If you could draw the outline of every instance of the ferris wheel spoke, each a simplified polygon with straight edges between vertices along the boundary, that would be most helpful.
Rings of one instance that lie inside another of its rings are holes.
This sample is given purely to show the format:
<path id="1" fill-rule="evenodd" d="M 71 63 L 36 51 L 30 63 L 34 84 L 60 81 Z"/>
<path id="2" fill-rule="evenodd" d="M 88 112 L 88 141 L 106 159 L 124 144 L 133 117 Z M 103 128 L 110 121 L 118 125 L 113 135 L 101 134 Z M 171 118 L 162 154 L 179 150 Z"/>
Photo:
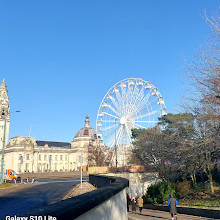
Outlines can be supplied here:
<path id="1" fill-rule="evenodd" d="M 101 129 L 104 131 L 115 127 L 115 125 L 114 125 Z"/>
<path id="2" fill-rule="evenodd" d="M 117 145 L 117 141 L 122 127 L 121 125 L 116 132 L 115 130 L 116 136 L 117 137 L 112 136 L 112 140 L 113 140 L 111 145 L 110 148 L 114 147 L 115 145 L 116 143 Z"/>
<path id="3" fill-rule="evenodd" d="M 144 106 L 146 102 L 146 100 L 148 100 L 150 98 L 151 94 L 151 89 L 144 98 L 143 96 L 143 99 L 140 101 L 135 105 L 134 104 L 132 105 L 136 107 L 133 107 L 134 111 L 133 115 L 139 112 L 143 105 Z"/>
<path id="4" fill-rule="evenodd" d="M 149 94 L 147 98 L 143 101 L 145 103 L 143 104 L 138 106 L 138 109 L 136 113 L 138 113 L 142 111 L 147 108 L 148 110 L 149 104 L 150 103 L 147 103 L 150 98 L 151 98 L 151 94 Z"/>
<path id="5" fill-rule="evenodd" d="M 131 103 L 128 107 L 128 113 L 130 114 L 132 114 L 130 113 L 135 114 L 137 110 L 137 106 L 134 105 L 134 103 Z"/>
<path id="6" fill-rule="evenodd" d="M 110 129 L 106 129 L 105 132 L 105 138 L 109 138 L 110 136 L 110 139 L 112 135 L 113 137 L 113 133 L 114 135 L 116 131 L 120 128 L 121 124 L 119 123 L 112 125 L 111 128 L 107 127 Z"/>
<path id="7" fill-rule="evenodd" d="M 128 84 L 127 97 L 127 104 L 129 104 L 130 99 L 132 91 L 133 86 L 130 84 Z"/>
<path id="8" fill-rule="evenodd" d="M 132 108 L 134 103 L 133 102 L 135 95 L 137 92 L 137 84 L 136 82 L 134 87 L 133 85 L 133 90 L 131 90 L 131 94 L 129 106 L 132 106 Z"/>
<path id="9" fill-rule="evenodd" d="M 103 135 L 104 139 L 108 139 L 108 142 L 110 142 L 109 137 L 112 137 L 115 132 L 115 129 L 110 130 L 109 132 L 105 133 L 104 137 Z"/>
<path id="10" fill-rule="evenodd" d="M 129 90 L 129 86 L 128 84 L 127 90 L 125 96 L 125 108 L 126 112 L 125 110 L 126 114 L 128 111 L 128 100 Z"/>
<path id="11" fill-rule="evenodd" d="M 153 115 L 159 112 L 160 111 L 156 110 L 151 112 L 150 112 L 146 114 L 136 117 L 135 119 L 138 119 L 143 118 L 148 116 Z"/>
<path id="12" fill-rule="evenodd" d="M 158 100 L 158 96 L 157 98 L 150 102 L 151 103 L 146 103 L 146 105 L 139 111 L 137 112 L 142 112 L 140 111 L 144 110 L 150 106 L 151 106 Z"/>
<path id="13" fill-rule="evenodd" d="M 143 99 L 137 106 L 137 113 L 141 111 L 143 107 L 144 109 L 145 105 L 146 107 L 147 101 L 150 99 L 151 95 L 152 88 L 148 93 Z"/>
<path id="14" fill-rule="evenodd" d="M 139 125 L 135 123 L 134 124 L 135 126 L 145 129 L 146 129 L 148 128 L 141 125 Z"/>
<path id="15" fill-rule="evenodd" d="M 102 120 L 102 122 L 111 122 L 115 123 L 115 120 Z"/>
<path id="16" fill-rule="evenodd" d="M 136 82 L 135 87 L 133 92 L 132 101 L 133 106 L 135 104 L 135 100 L 138 94 L 139 89 L 138 88 L 137 84 Z"/>
<path id="17" fill-rule="evenodd" d="M 122 137 L 124 137 L 123 141 L 123 145 L 126 145 L 127 141 L 128 143 L 128 138 L 126 130 L 126 128 L 124 128 L 124 133 L 123 131 L 124 136 Z"/>
<path id="18" fill-rule="evenodd" d="M 125 87 L 121 86 L 122 96 L 121 95 L 122 99 L 123 111 L 124 113 L 125 111 L 125 104 L 126 106 L 125 99 Z"/>
<path id="19" fill-rule="evenodd" d="M 160 121 L 135 121 L 133 122 L 140 123 L 158 123 Z"/>
<path id="20" fill-rule="evenodd" d="M 119 90 L 116 90 L 115 95 L 116 93 L 116 97 L 120 106 L 121 106 L 121 112 L 123 115 L 123 103 L 122 98 L 119 92 Z"/>
<path id="21" fill-rule="evenodd" d="M 121 145 L 122 145 L 126 144 L 127 140 L 127 136 L 128 136 L 126 132 L 126 128 L 127 127 L 123 126 L 122 135 L 121 141 Z"/>
<path id="22" fill-rule="evenodd" d="M 136 106 L 136 103 L 141 103 L 139 102 L 143 99 L 144 95 L 144 86 L 146 85 L 142 85 L 142 87 L 140 91 L 139 92 L 139 93 L 136 98 L 134 103 Z"/>
<path id="23" fill-rule="evenodd" d="M 157 98 L 153 100 L 153 101 L 146 105 L 148 105 L 149 106 L 155 104 L 155 101 L 156 103 L 159 98 L 158 96 Z"/>
<path id="24" fill-rule="evenodd" d="M 117 112 L 119 111 L 117 111 L 110 105 L 108 105 L 108 108 L 112 110 L 116 115 L 120 116 L 121 115 Z"/>
<path id="25" fill-rule="evenodd" d="M 126 113 L 129 113 L 130 109 L 130 102 L 132 94 L 132 90 L 133 86 L 129 84 L 128 87 L 127 97 L 126 104 L 126 109 L 127 109 Z"/>
<path id="26" fill-rule="evenodd" d="M 121 135 L 121 133 L 123 129 L 122 125 L 120 128 L 120 132 L 119 130 L 116 140 L 116 144 L 120 143 L 119 142 L 119 139 Z"/>
<path id="27" fill-rule="evenodd" d="M 131 129 L 128 129 L 127 125 L 125 125 L 125 128 L 127 129 L 125 129 L 127 133 L 129 142 L 131 143 L 132 142 L 131 139 Z"/>
<path id="28" fill-rule="evenodd" d="M 119 117 L 113 115 L 103 111 L 103 114 L 105 114 L 115 118 L 120 119 Z"/>
<path id="29" fill-rule="evenodd" d="M 114 97 L 111 97 L 111 100 L 114 105 L 118 111 L 118 112 L 122 112 L 120 107 L 118 103 Z"/>
<path id="30" fill-rule="evenodd" d="M 136 98 L 135 105 L 135 107 L 136 105 L 138 110 L 138 107 L 140 104 L 144 96 L 144 94 L 141 94 L 137 100 Z"/>

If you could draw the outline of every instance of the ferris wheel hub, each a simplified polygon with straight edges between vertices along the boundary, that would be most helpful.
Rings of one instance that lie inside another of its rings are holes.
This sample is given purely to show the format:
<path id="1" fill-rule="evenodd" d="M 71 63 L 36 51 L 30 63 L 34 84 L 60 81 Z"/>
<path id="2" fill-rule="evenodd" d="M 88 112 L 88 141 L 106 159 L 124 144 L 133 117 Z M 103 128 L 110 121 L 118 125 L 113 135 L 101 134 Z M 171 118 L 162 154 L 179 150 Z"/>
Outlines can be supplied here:
<path id="1" fill-rule="evenodd" d="M 120 122 L 123 126 L 127 121 L 126 117 L 121 117 Z"/>

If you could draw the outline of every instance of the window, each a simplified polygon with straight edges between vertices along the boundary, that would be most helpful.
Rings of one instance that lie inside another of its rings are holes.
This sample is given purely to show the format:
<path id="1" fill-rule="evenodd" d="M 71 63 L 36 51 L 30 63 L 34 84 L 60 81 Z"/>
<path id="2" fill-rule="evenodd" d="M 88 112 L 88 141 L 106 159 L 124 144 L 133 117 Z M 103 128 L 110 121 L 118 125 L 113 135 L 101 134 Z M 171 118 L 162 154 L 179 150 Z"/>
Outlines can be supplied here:
<path id="1" fill-rule="evenodd" d="M 29 158 L 29 154 L 27 154 L 26 159 L 27 160 L 31 159 Z"/>
<path id="2" fill-rule="evenodd" d="M 60 160 L 63 160 L 63 156 L 61 154 L 60 156 Z"/>
<path id="3" fill-rule="evenodd" d="M 68 156 L 66 154 L 65 158 L 66 162 L 68 160 Z"/>
<path id="4" fill-rule="evenodd" d="M 49 155 L 49 161 L 51 164 L 52 159 L 52 155 Z"/>
<path id="5" fill-rule="evenodd" d="M 39 160 L 41 160 L 41 155 L 39 153 Z"/>
<path id="6" fill-rule="evenodd" d="M 55 159 L 56 160 L 58 160 L 58 156 L 56 154 Z"/>
<path id="7" fill-rule="evenodd" d="M 47 155 L 44 155 L 44 160 L 47 160 Z"/>
<path id="8" fill-rule="evenodd" d="M 22 154 L 19 154 L 20 165 L 21 164 L 23 164 L 23 158 Z"/>

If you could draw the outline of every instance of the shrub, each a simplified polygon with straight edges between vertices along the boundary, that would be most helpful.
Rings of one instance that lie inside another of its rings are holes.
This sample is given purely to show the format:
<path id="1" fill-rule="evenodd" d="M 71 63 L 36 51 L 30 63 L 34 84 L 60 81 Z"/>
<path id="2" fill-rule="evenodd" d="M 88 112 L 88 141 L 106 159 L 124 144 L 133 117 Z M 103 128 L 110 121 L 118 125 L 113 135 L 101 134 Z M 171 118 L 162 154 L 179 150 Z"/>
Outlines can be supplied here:
<path id="1" fill-rule="evenodd" d="M 169 198 L 171 193 L 173 193 L 175 197 L 175 190 L 171 183 L 161 182 L 150 186 L 147 191 L 143 199 L 144 199 L 144 203 L 150 204 L 154 203 L 155 204 L 162 204 L 166 202 Z"/>
<path id="2" fill-rule="evenodd" d="M 182 181 L 184 182 L 180 182 L 176 184 L 176 191 L 178 195 L 179 198 L 183 198 L 188 196 L 189 194 L 193 193 L 193 191 L 191 185 L 189 181 Z"/>

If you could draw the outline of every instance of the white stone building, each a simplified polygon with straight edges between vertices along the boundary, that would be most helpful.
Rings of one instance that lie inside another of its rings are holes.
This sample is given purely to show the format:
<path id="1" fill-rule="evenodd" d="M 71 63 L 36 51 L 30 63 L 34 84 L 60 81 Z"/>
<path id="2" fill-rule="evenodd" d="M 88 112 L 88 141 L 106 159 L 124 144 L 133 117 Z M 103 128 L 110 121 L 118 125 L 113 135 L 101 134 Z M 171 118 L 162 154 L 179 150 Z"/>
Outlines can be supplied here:
<path id="1" fill-rule="evenodd" d="M 9 128 L 10 118 L 9 114 L 7 118 L 5 137 L 6 137 L 5 142 L 6 143 L 4 161 L 4 169 L 12 169 L 21 173 L 26 172 L 35 172 L 58 171 L 66 171 L 79 170 L 80 165 L 79 157 L 83 158 L 82 164 L 84 167 L 88 165 L 88 150 L 89 146 L 94 146 L 99 144 L 100 146 L 101 141 L 97 139 L 96 132 L 93 128 L 90 127 L 90 121 L 88 115 L 86 118 L 84 127 L 77 132 L 72 142 L 71 143 L 63 142 L 42 141 L 38 141 L 35 137 L 25 137 L 19 136 L 11 138 L 8 144 Z M 3 80 L 0 87 L 0 105 L 1 113 L 0 124 L 0 154 L 2 154 L 3 139 L 4 133 L 4 112 L 6 108 L 9 113 L 9 102 L 7 89 L 4 80 Z"/>

